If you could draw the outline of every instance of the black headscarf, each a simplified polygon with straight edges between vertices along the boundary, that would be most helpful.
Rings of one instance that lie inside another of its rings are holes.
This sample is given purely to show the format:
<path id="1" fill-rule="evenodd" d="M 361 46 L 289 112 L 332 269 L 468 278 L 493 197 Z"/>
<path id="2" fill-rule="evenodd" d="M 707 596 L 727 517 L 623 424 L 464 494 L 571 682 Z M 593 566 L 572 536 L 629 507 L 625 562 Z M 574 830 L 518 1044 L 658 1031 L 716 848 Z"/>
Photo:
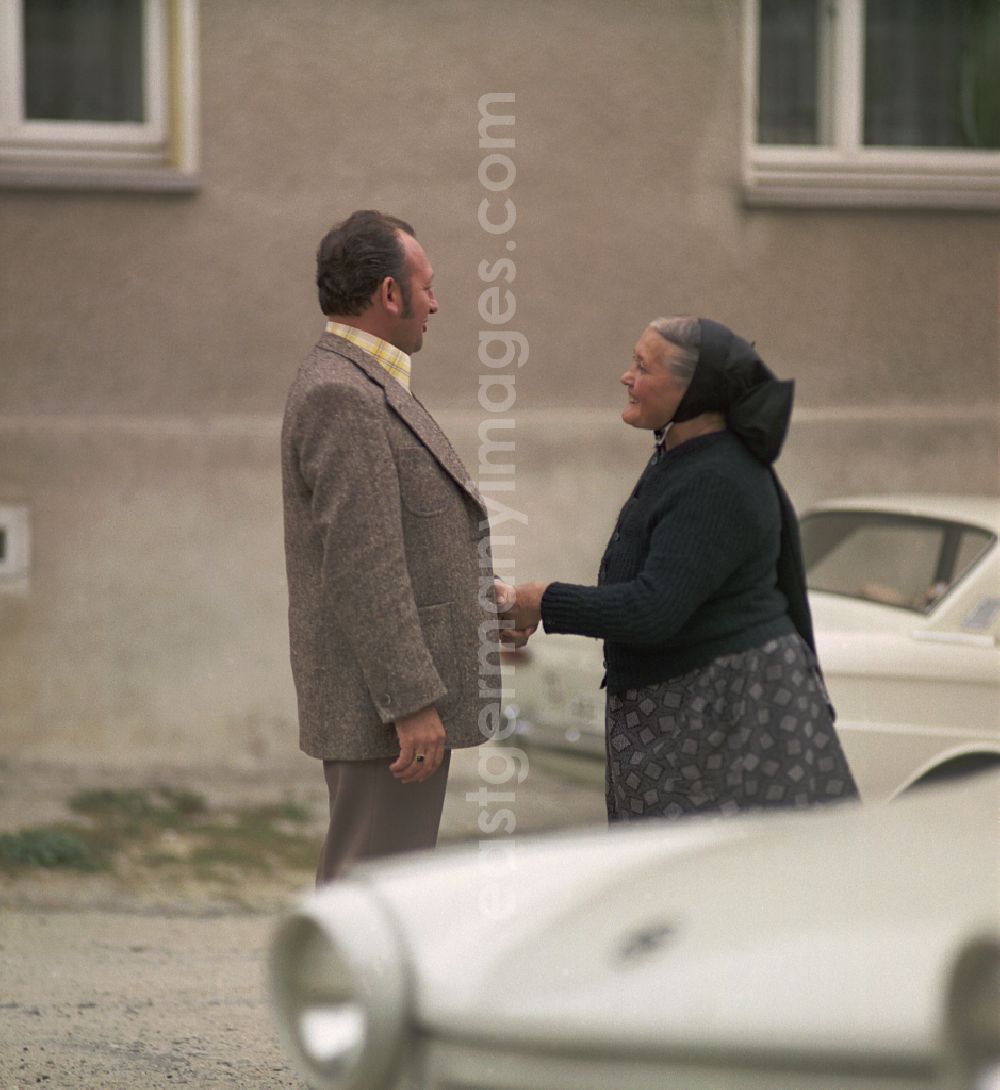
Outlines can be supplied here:
<path id="1" fill-rule="evenodd" d="M 764 363 L 754 347 L 722 324 L 699 317 L 700 335 L 699 357 L 692 379 L 671 422 L 682 422 L 707 412 L 719 412 L 724 415 L 727 427 L 745 444 L 750 453 L 770 469 L 781 507 L 781 542 L 777 568 L 777 583 L 789 602 L 789 613 L 799 633 L 815 654 L 815 643 L 808 601 L 797 517 L 792 504 L 772 467 L 787 435 L 792 409 L 794 382 L 778 380 Z"/>
<path id="2" fill-rule="evenodd" d="M 733 431 L 759 460 L 768 465 L 776 460 L 787 434 L 792 408 L 794 383 L 777 379 L 764 363 L 754 346 L 721 324 L 700 317 L 700 343 L 699 356 L 692 380 L 673 418 L 673 422 L 681 422 L 710 411 L 724 413 L 728 429 Z"/>

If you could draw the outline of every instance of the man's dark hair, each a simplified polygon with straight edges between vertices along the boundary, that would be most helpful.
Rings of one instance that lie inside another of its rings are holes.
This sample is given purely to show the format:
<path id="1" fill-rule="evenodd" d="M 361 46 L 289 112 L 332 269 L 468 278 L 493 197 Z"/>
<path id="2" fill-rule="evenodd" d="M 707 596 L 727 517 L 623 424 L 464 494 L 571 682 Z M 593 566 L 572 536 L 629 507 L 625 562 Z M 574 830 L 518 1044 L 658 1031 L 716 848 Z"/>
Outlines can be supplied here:
<path id="1" fill-rule="evenodd" d="M 356 316 L 366 311 L 373 294 L 385 278 L 391 276 L 399 283 L 404 305 L 404 316 L 408 316 L 411 298 L 409 278 L 406 268 L 405 255 L 398 231 L 416 237 L 412 226 L 401 219 L 372 210 L 359 210 L 340 223 L 334 225 L 320 243 L 317 253 L 317 283 L 320 306 L 324 314 Z"/>

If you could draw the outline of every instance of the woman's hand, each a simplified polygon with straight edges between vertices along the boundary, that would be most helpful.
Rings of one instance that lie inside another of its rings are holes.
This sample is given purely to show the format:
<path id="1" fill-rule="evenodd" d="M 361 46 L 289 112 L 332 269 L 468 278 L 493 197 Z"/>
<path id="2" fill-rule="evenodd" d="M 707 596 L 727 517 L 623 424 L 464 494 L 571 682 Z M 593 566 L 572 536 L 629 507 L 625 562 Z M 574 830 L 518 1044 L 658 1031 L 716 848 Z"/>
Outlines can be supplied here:
<path id="1" fill-rule="evenodd" d="M 505 619 L 513 622 L 513 630 L 519 632 L 534 632 L 541 620 L 541 600 L 548 584 L 540 582 L 531 582 L 512 587 L 498 581 L 498 608 Z"/>
<path id="2" fill-rule="evenodd" d="M 495 577 L 495 591 L 499 615 L 501 619 L 500 630 L 500 639 L 508 650 L 516 650 L 524 647 L 537 628 L 537 624 L 524 627 L 518 626 L 512 618 L 509 611 L 513 609 L 516 601 L 516 591 L 514 587 Z"/>

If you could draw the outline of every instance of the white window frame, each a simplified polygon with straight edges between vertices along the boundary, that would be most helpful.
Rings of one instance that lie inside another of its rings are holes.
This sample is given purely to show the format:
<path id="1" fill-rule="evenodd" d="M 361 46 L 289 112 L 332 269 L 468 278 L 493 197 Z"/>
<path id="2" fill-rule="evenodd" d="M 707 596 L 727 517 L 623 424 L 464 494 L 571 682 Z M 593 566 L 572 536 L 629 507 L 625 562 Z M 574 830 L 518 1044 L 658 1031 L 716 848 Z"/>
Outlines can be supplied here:
<path id="1" fill-rule="evenodd" d="M 863 141 L 864 0 L 826 0 L 824 16 L 827 22 L 819 58 L 819 107 L 822 146 L 757 144 L 760 0 L 743 0 L 744 79 L 743 96 L 743 194 L 747 204 L 796 206 L 929 207 L 948 209 L 1000 209 L 1000 151 L 969 149 L 937 149 L 865 147 Z"/>
<path id="2" fill-rule="evenodd" d="M 23 80 L 23 0 L 0 0 L 0 188 L 82 188 L 192 191 L 199 187 L 198 164 L 197 0 L 144 0 L 144 101 L 147 115 L 143 122 L 49 121 L 25 119 Z"/>

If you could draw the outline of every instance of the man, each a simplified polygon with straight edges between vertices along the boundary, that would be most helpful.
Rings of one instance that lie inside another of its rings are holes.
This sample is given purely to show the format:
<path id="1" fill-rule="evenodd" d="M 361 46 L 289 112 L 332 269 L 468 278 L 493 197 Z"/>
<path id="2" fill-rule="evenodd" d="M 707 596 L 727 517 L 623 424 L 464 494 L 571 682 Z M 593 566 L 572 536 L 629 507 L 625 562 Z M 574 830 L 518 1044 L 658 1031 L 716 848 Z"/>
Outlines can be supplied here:
<path id="1" fill-rule="evenodd" d="M 487 515 L 481 497 L 442 431 L 409 389 L 412 355 L 421 348 L 430 317 L 437 312 L 431 264 L 408 223 L 374 211 L 359 211 L 333 227 L 320 244 L 317 259 L 319 302 L 328 321 L 324 335 L 302 364 L 288 396 L 282 434 L 282 465 L 291 662 L 298 699 L 301 749 L 323 761 L 330 801 L 330 824 L 317 872 L 318 884 L 335 879 L 359 859 L 435 846 L 443 803 L 451 748 L 479 745 L 490 731 L 489 692 L 500 685 Z"/>

